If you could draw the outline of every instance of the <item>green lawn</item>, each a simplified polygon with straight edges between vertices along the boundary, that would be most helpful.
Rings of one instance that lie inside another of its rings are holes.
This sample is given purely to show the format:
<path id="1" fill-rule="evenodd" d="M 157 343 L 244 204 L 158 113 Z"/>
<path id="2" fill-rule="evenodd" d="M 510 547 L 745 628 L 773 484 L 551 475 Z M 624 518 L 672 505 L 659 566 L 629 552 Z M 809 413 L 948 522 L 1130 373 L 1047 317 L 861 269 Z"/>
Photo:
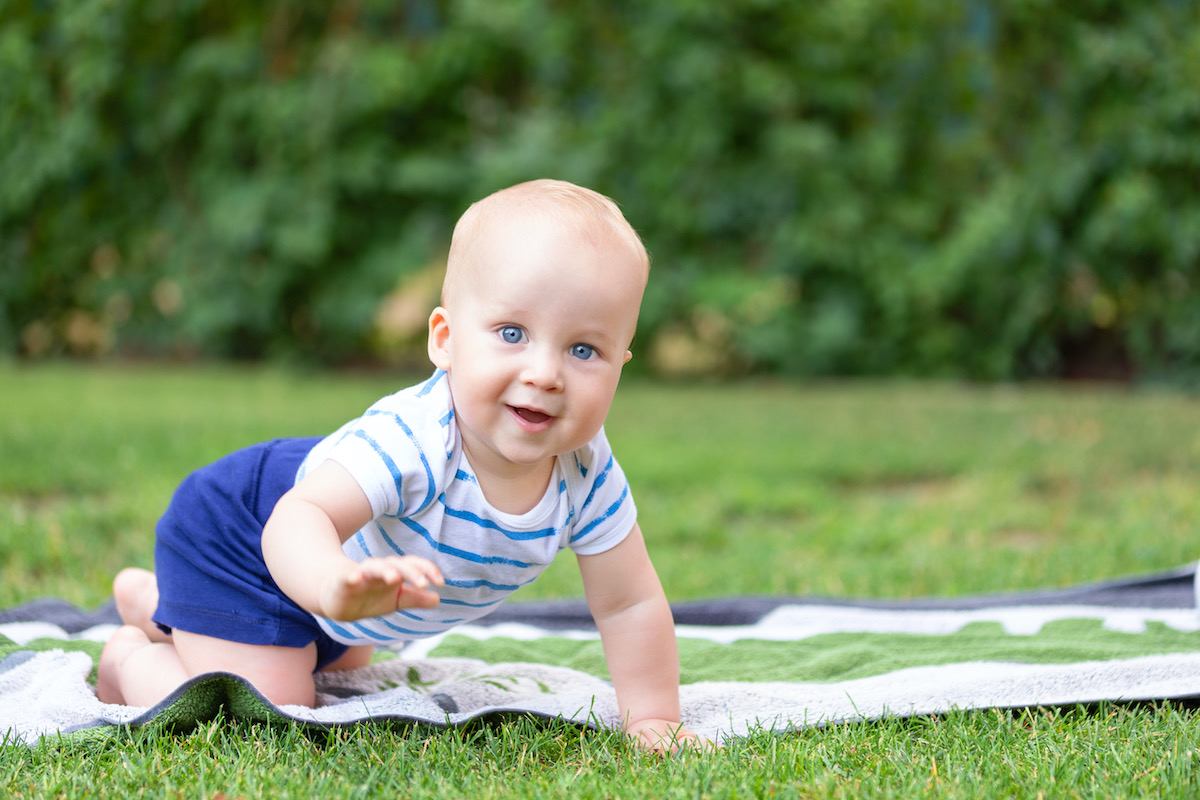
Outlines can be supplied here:
<path id="1" fill-rule="evenodd" d="M 1091 387 L 987 387 L 916 383 L 777 383 L 668 385 L 630 381 L 621 388 L 607 430 L 635 490 L 643 529 L 668 593 L 674 599 L 753 594 L 904 597 L 1056 586 L 1178 566 L 1200 556 L 1192 522 L 1200 517 L 1200 402 L 1176 393 Z M 583 797 L 963 797 L 1188 796 L 1199 789 L 1200 727 L 1192 710 L 1117 706 L 1086 710 L 962 714 L 749 737 L 714 755 L 657 760 L 632 751 L 618 736 L 530 722 L 444 733 L 420 728 L 363 728 L 318 735 L 222 721 L 167 738 L 134 733 L 110 747 L 52 746 L 0 750 L 0 779 L 13 797 L 124 795 L 142 788 L 151 796 L 472 797 Z M 407 380 L 380 376 L 313 374 L 230 367 L 138 368 L 0 367 L 0 607 L 51 594 L 90 608 L 108 598 L 110 576 L 127 563 L 150 566 L 154 520 L 187 471 L 245 443 L 278 436 L 326 433 Z M 566 558 L 523 594 L 528 599 L 579 595 L 575 566 Z"/>

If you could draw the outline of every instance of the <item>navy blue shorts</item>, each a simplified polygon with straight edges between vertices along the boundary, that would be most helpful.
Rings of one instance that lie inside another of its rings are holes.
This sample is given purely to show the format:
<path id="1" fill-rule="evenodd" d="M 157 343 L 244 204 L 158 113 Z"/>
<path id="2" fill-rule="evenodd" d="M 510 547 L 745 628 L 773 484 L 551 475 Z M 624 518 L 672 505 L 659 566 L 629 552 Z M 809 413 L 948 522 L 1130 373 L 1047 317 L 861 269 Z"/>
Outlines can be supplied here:
<path id="1" fill-rule="evenodd" d="M 303 647 L 314 641 L 317 646 L 317 670 L 329 664 L 349 649 L 323 632 L 311 614 L 288 598 L 273 581 L 264 562 L 261 544 L 262 529 L 280 497 L 293 486 L 300 463 L 321 438 L 275 440 L 237 451 L 191 474 L 178 488 L 156 528 L 155 567 L 160 598 L 153 621 L 168 634 L 173 629 L 249 644 Z"/>

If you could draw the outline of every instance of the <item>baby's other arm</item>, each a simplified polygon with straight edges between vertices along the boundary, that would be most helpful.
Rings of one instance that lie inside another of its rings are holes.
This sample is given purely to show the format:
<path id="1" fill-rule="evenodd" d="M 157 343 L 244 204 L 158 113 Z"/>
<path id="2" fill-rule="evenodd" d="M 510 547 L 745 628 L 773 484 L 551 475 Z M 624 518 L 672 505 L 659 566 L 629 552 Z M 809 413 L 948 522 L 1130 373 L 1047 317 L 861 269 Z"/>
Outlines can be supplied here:
<path id="1" fill-rule="evenodd" d="M 344 554 L 340 545 L 373 518 L 371 507 L 360 486 L 344 468 L 332 461 L 323 462 L 280 499 L 263 530 L 262 544 L 264 559 L 273 578 L 283 592 L 307 611 L 333 619 L 350 620 L 386 614 L 403 607 L 434 607 L 440 599 L 433 589 L 444 581 L 437 567 L 427 560 L 411 556 L 367 559 L 357 563 Z"/>
<path id="2" fill-rule="evenodd" d="M 640 528 L 636 524 L 629 536 L 613 549 L 599 554 L 580 556 L 579 561 L 587 601 L 601 635 L 606 660 L 617 695 L 618 705 L 626 732 L 645 748 L 660 751 L 696 743 L 698 737 L 681 724 L 680 718 L 678 653 L 673 619 L 668 602 L 647 552 Z"/>

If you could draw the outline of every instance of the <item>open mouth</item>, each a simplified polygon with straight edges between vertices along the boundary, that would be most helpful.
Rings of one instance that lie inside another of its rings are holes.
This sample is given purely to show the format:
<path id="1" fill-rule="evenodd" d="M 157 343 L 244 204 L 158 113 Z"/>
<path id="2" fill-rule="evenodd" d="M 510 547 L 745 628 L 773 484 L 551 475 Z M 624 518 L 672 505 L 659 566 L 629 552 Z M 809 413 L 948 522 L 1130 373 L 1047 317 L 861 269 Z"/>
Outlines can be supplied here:
<path id="1" fill-rule="evenodd" d="M 543 424 L 553 419 L 551 415 L 542 412 L 527 408 L 509 406 L 510 410 L 517 416 L 528 423 L 535 425 Z"/>

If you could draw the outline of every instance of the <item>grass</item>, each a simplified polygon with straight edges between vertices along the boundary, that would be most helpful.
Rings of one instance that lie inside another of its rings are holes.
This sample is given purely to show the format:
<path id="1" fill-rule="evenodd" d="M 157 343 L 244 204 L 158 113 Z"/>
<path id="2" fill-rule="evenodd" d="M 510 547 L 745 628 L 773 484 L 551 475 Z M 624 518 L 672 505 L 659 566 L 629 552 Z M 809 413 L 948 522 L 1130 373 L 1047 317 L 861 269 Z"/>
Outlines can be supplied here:
<path id="1" fill-rule="evenodd" d="M 52 797 L 327 797 L 616 798 L 887 797 L 1060 797 L 1193 796 L 1198 772 L 1197 730 L 1190 716 L 1166 707 L 1154 711 L 1152 730 L 1143 711 L 1105 706 L 1092 712 L 984 712 L 807 730 L 788 736 L 759 734 L 733 742 L 717 755 L 688 754 L 667 761 L 630 750 L 614 733 L 581 732 L 568 726 L 522 721 L 444 733 L 421 729 L 354 728 L 306 735 L 295 728 L 276 730 L 219 719 L 166 741 L 135 732 L 104 750 L 49 746 L 10 753 L 0 765 L 0 776 L 12 799 Z"/>
<path id="2" fill-rule="evenodd" d="M 631 382 L 622 387 L 607 428 L 635 491 L 652 555 L 672 599 L 754 594 L 902 597 L 1050 587 L 1178 566 L 1197 557 L 1193 521 L 1200 517 L 1200 403 L 1182 394 L 1144 390 L 891 383 L 672 385 Z M 0 749 L 0 783 L 11 797 L 82 796 L 259 797 L 560 797 L 568 791 L 579 797 L 1038 797 L 1189 796 L 1200 787 L 1200 724 L 1194 711 L 1167 705 L 978 713 L 751 735 L 714 755 L 656 759 L 635 752 L 618 736 L 522 719 L 450 732 L 417 727 L 366 727 L 319 733 L 220 720 L 168 736 L 134 731 L 108 746 L 56 743 Z M 181 369 L 0 366 L 0 608 L 51 594 L 90 608 L 108 598 L 111 575 L 127 563 L 150 566 L 154 522 L 177 482 L 191 469 L 235 447 L 265 438 L 327 432 L 406 380 L 377 375 L 330 375 L 225 367 Z M 576 569 L 565 558 L 524 593 L 526 599 L 578 595 Z"/>

